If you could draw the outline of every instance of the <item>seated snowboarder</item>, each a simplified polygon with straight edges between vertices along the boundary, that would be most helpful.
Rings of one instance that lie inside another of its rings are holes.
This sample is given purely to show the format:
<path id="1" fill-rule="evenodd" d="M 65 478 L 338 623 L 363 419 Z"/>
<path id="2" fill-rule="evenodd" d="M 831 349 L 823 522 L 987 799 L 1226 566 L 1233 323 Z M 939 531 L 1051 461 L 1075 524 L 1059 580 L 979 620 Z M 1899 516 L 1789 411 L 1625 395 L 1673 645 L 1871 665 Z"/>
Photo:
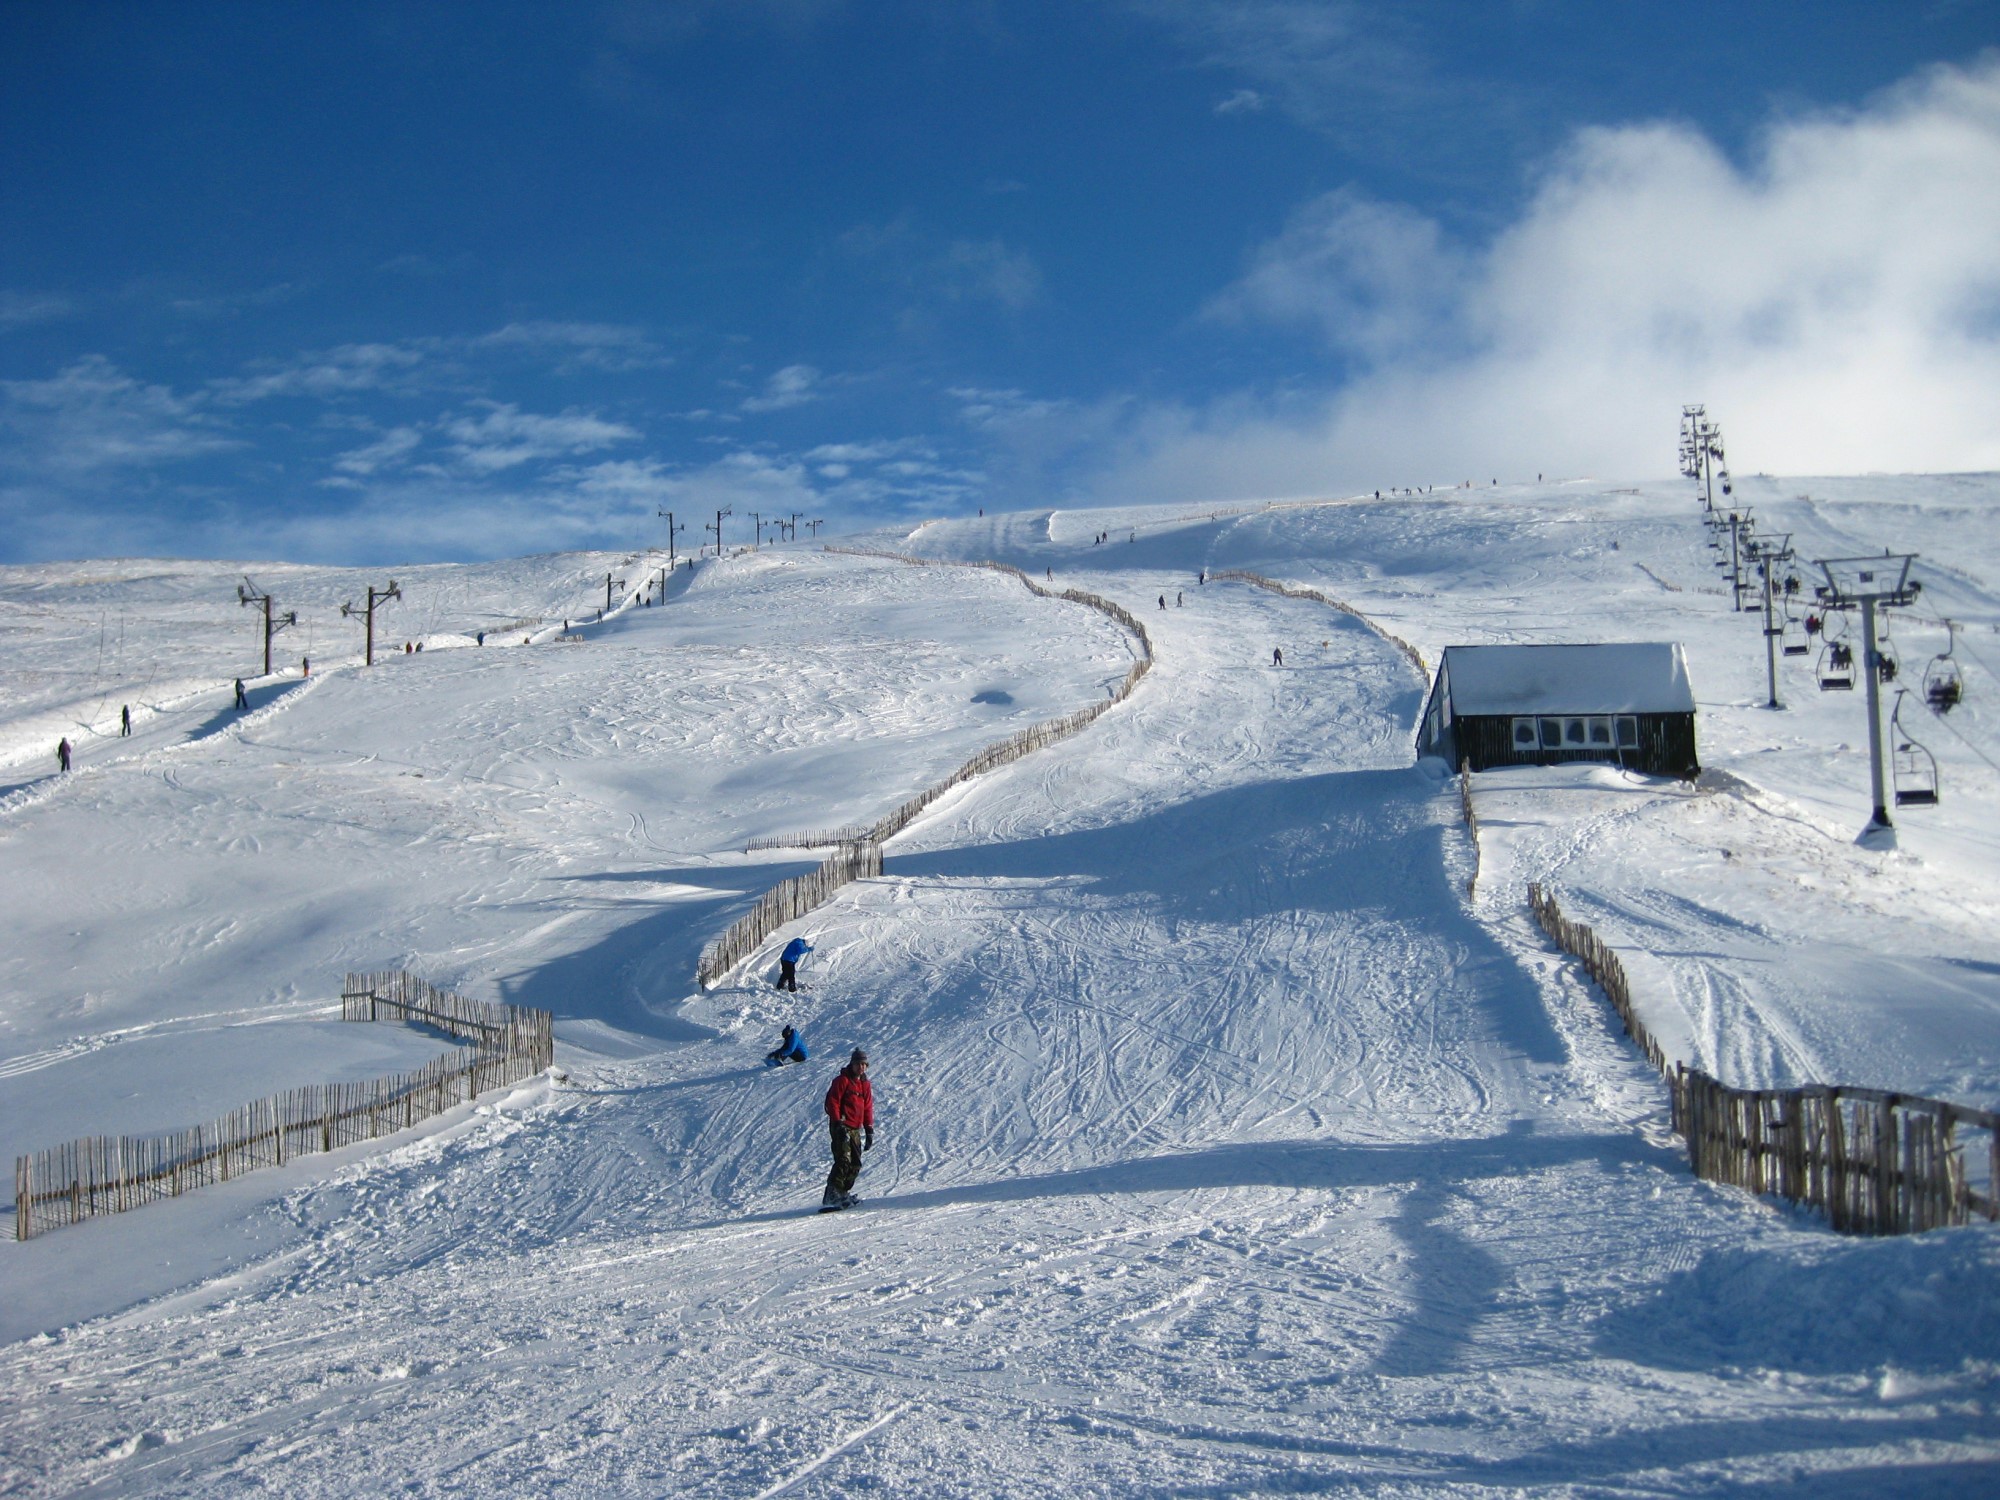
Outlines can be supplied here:
<path id="1" fill-rule="evenodd" d="M 778 988 L 796 992 L 798 987 L 796 981 L 796 964 L 806 955 L 815 950 L 802 937 L 793 939 L 782 952 L 780 960 L 781 973 L 777 984 Z"/>
<path id="2" fill-rule="evenodd" d="M 802 1063 L 808 1060 L 809 1052 L 801 1037 L 791 1025 L 783 1027 L 779 1046 L 766 1055 L 767 1066 L 777 1067 L 787 1063 Z"/>

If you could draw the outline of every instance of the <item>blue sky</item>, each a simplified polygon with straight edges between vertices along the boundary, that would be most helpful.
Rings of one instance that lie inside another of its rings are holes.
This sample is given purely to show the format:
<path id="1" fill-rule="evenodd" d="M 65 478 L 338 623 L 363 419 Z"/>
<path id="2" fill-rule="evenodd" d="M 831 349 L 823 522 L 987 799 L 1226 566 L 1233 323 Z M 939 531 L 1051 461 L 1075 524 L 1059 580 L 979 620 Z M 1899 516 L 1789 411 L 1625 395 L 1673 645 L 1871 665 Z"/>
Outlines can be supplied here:
<path id="1" fill-rule="evenodd" d="M 663 541 L 662 507 L 686 518 L 731 505 L 730 538 L 748 539 L 751 513 L 821 516 L 831 529 L 995 507 L 1302 494 L 1561 473 L 1670 473 L 1679 402 L 1708 400 L 1741 467 L 1800 472 L 2000 467 L 2000 31 L 1994 3 L 1774 4 L 1560 0 L 1483 4 L 1174 0 L 852 0 L 457 5 L 9 3 L 0 18 L 0 560 L 150 553 L 392 562 Z"/>

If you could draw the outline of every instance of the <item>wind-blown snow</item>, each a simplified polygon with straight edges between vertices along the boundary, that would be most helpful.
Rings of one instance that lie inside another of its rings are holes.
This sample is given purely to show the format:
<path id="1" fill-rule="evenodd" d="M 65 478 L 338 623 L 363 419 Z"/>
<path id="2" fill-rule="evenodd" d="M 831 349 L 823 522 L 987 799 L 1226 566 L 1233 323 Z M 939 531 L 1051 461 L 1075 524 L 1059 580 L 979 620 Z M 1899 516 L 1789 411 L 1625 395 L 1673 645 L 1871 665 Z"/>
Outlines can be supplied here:
<path id="1" fill-rule="evenodd" d="M 540 1079 L 413 1132 L 0 1249 L 0 1487 L 25 1493 L 846 1493 L 1675 1492 L 1792 1485 L 1819 1493 L 1977 1493 L 2000 1462 L 2000 1240 L 1985 1226 L 1872 1243 L 1691 1178 L 1664 1124 L 1663 1091 L 1522 907 L 1532 877 L 1622 948 L 1652 1026 L 1678 1054 L 1740 1084 L 1826 1078 L 2000 1105 L 2000 773 L 1995 766 L 1996 479 L 1741 482 L 1805 556 L 1917 549 L 1928 590 L 1893 636 L 1915 678 L 1957 619 L 1970 697 L 1947 721 L 1905 706 L 1942 765 L 1943 804 L 1902 810 L 1899 851 L 1856 846 L 1870 804 L 1860 694 L 1820 694 L 1789 658 L 1784 713 L 1765 710 L 1758 622 L 1731 609 L 1686 486 L 1573 483 L 1210 514 L 1153 508 L 948 521 L 872 542 L 943 559 L 997 559 L 1118 600 L 1146 619 L 1157 662 L 1134 696 L 1078 736 L 958 789 L 887 847 L 887 869 L 792 928 L 816 943 L 796 998 L 762 983 L 762 957 L 705 994 L 690 981 L 699 946 L 808 855 L 741 855 L 751 837 L 867 821 L 1013 729 L 1104 697 L 1132 659 L 1121 630 L 997 575 L 777 548 L 678 574 L 665 607 L 621 609 L 575 644 L 435 651 L 270 684 L 257 707 L 162 713 L 131 741 L 84 737 L 76 775 L 46 778 L 27 754 L 50 722 L 94 722 L 149 673 L 226 688 L 250 642 L 179 664 L 190 620 L 238 623 L 232 570 L 0 569 L 0 601 L 32 600 L 36 623 L 0 639 L 45 678 L 5 700 L 16 788 L 0 798 L 0 1145 L 23 1151 L 87 1131 L 178 1126 L 283 1084 L 387 1070 L 423 1037 L 325 1019 L 343 969 L 405 966 L 469 994 L 554 1009 L 563 1079 Z M 1380 636 L 1324 607 L 1195 575 L 1239 567 L 1345 600 L 1420 647 L 1592 639 L 1684 642 L 1707 775 L 1693 787 L 1587 766 L 1476 776 L 1484 855 L 1476 897 L 1455 786 L 1410 749 L 1425 683 Z M 591 615 L 615 557 L 414 573 L 457 600 L 438 623 Z M 883 1116 L 856 1212 L 814 1216 L 826 1150 L 818 1097 L 851 1045 L 868 1046 Z M 89 624 L 130 600 L 124 659 L 60 686 Z M 808 1068 L 759 1065 L 786 1020 L 815 1048 Z M 149 631 L 129 626 L 163 588 L 180 601 Z"/>

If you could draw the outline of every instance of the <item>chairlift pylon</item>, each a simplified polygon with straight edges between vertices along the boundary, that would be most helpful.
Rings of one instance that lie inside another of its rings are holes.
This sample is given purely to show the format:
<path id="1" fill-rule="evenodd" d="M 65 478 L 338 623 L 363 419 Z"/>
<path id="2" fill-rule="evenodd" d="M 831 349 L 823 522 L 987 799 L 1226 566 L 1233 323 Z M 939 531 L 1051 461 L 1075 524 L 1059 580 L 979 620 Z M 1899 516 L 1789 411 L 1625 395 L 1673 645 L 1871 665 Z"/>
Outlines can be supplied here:
<path id="1" fill-rule="evenodd" d="M 1900 722 L 1900 712 L 1909 690 L 1899 689 L 1896 704 L 1891 717 L 1892 743 L 1894 747 L 1892 766 L 1895 802 L 1900 806 L 1936 806 L 1939 801 L 1937 762 L 1931 752 L 1908 734 Z"/>

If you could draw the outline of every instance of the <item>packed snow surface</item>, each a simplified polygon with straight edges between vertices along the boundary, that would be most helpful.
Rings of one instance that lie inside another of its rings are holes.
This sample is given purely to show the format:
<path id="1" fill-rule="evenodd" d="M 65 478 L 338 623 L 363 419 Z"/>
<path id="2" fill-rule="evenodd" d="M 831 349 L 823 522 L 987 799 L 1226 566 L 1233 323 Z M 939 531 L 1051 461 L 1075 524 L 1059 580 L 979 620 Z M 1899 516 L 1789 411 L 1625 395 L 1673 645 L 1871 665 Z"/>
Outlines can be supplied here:
<path id="1" fill-rule="evenodd" d="M 1623 952 L 1648 1021 L 1676 1056 L 1740 1085 L 1845 1082 L 2000 1105 L 2000 478 L 1738 481 L 1804 559 L 1914 550 L 1925 593 L 1890 625 L 1905 687 L 1950 648 L 1968 697 L 1945 718 L 1906 698 L 1894 738 L 1936 756 L 1939 806 L 1899 808 L 1897 848 L 1856 844 L 1871 805 L 1863 694 L 1817 691 L 1814 656 L 1782 659 L 1782 710 L 1768 709 L 1761 618 L 1736 608 L 1685 482 L 1441 490 L 1215 512 L 1158 507 L 986 517 L 846 540 L 950 563 L 996 560 L 1117 601 L 1146 621 L 1156 662 L 1133 695 L 1076 736 L 959 787 L 887 846 L 884 876 L 853 884 L 705 993 L 691 979 L 700 946 L 820 850 L 743 851 L 752 840 L 870 822 L 988 744 L 1113 692 L 1137 645 L 1107 617 L 994 572 L 777 546 L 673 572 L 641 553 L 401 570 L 371 669 L 340 606 L 385 577 L 292 567 L 115 562 L 0 570 L 0 1145 L 21 1153 L 86 1134 L 174 1130 L 283 1087 L 409 1068 L 439 1049 L 434 1035 L 337 1019 L 342 973 L 402 966 L 468 995 L 554 1011 L 558 1070 L 402 1134 L 0 1248 L 0 1494 L 1122 1495 L 1335 1492 L 1981 1494 L 2000 1482 L 2000 1238 L 1990 1225 L 1870 1242 L 1689 1175 L 1657 1080 L 1524 909 L 1538 879 Z M 1591 765 L 1476 775 L 1476 851 L 1448 767 L 1412 759 L 1425 682 L 1393 643 L 1354 616 L 1212 575 L 1236 568 L 1339 599 L 1435 663 L 1446 646 L 1604 641 L 1682 644 L 1705 774 L 1691 785 Z M 869 1049 L 880 1116 L 856 1211 L 820 1216 L 824 1088 L 854 1045 Z M 261 613 L 236 603 L 243 574 L 299 616 L 262 678 Z M 796 997 L 766 982 L 779 946 L 812 940 Z M 807 1067 L 761 1066 L 788 1021 L 815 1052 Z"/>

